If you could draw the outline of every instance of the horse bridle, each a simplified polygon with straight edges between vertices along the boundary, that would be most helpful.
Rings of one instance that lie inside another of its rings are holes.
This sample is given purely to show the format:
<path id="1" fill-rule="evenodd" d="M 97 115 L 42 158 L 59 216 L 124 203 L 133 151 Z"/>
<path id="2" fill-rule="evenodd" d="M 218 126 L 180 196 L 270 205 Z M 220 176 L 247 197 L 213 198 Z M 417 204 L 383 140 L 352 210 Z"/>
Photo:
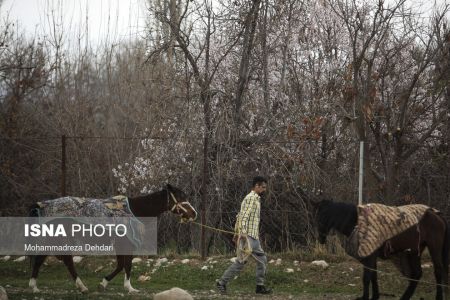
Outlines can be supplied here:
<path id="1" fill-rule="evenodd" d="M 186 201 L 182 202 L 178 202 L 176 198 L 172 192 L 168 190 L 167 191 L 167 196 L 168 200 L 167 207 L 170 207 L 170 199 L 172 199 L 174 203 L 174 204 L 170 210 L 171 211 L 175 213 L 175 209 L 177 214 L 178 212 L 179 214 L 180 209 L 187 213 L 187 209 L 183 207 L 183 204 L 187 204 L 188 202 Z M 169 196 L 170 194 L 170 198 Z"/>

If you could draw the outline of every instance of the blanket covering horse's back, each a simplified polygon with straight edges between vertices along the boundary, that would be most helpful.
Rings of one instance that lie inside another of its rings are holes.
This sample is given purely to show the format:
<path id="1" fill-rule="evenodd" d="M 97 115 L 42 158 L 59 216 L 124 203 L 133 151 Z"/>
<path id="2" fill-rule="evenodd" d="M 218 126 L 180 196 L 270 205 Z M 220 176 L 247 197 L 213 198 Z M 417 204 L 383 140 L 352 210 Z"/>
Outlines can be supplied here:
<path id="1" fill-rule="evenodd" d="M 126 236 L 133 245 L 138 249 L 144 241 L 144 224 L 135 217 L 131 210 L 126 196 L 120 195 L 105 199 L 90 198 L 67 196 L 65 197 L 37 202 L 37 206 L 34 210 L 33 216 L 43 217 L 47 220 L 54 218 L 66 217 L 71 218 L 82 218 L 82 223 L 97 224 L 97 218 L 111 218 L 115 219 L 120 223 L 125 223 L 128 228 Z"/>
<path id="2" fill-rule="evenodd" d="M 36 204 L 39 206 L 38 211 L 38 215 L 42 217 L 129 217 L 133 216 L 128 204 L 128 199 L 124 196 L 117 196 L 106 199 L 85 198 L 68 196 L 61 198 L 39 202 Z"/>
<path id="3" fill-rule="evenodd" d="M 361 205 L 357 207 L 358 217 L 357 225 L 349 240 L 349 244 L 347 250 L 349 254 L 357 258 L 363 258 L 369 256 L 381 246 L 385 242 L 395 236 L 403 232 L 409 228 L 418 224 L 425 212 L 431 208 L 425 205 L 418 204 L 412 205 L 406 205 L 397 207 L 378 204 L 369 204 L 365 205 Z"/>

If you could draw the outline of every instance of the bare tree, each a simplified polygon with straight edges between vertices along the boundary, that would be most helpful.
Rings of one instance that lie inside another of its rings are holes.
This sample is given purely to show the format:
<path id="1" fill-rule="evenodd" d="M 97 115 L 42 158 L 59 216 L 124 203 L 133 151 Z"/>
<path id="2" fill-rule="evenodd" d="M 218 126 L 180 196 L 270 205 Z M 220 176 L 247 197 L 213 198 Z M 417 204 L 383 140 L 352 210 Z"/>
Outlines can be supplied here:
<path id="1" fill-rule="evenodd" d="M 261 4 L 261 0 L 251 0 L 251 6 L 245 16 L 243 27 L 244 27 L 242 53 L 239 69 L 239 76 L 234 97 L 234 112 L 235 140 L 238 140 L 240 134 L 241 112 L 243 97 L 248 82 L 250 70 L 250 62 L 251 55 L 254 45 L 254 39 L 257 26 L 257 22 Z"/>

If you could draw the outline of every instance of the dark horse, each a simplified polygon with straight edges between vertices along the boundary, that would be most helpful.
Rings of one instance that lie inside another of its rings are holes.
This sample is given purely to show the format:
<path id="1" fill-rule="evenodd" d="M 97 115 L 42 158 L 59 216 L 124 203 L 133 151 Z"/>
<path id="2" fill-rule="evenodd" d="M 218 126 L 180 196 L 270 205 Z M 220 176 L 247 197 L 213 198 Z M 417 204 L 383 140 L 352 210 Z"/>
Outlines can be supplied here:
<path id="1" fill-rule="evenodd" d="M 363 258 L 356 258 L 364 265 L 363 278 L 363 296 L 357 299 L 369 299 L 369 289 L 370 281 L 372 284 L 372 299 L 379 299 L 379 292 L 377 280 L 377 258 L 394 258 L 400 259 L 403 266 L 402 270 L 408 270 L 407 274 L 410 280 L 407 288 L 400 299 L 410 299 L 412 296 L 422 275 L 421 262 L 421 255 L 425 247 L 427 247 L 433 262 L 436 285 L 436 299 L 443 299 L 443 286 L 448 286 L 449 242 L 449 235 L 447 223 L 440 215 L 429 209 L 425 213 L 417 225 L 408 229 L 386 241 L 374 252 L 368 256 Z M 356 226 L 358 217 L 356 205 L 345 203 L 340 203 L 327 200 L 323 200 L 314 204 L 316 211 L 319 238 L 319 242 L 323 244 L 326 242 L 326 235 L 333 229 L 349 238 Z M 447 296 L 448 287 L 445 291 L 445 296 Z"/>
<path id="2" fill-rule="evenodd" d="M 197 212 L 187 200 L 187 196 L 184 192 L 177 188 L 168 185 L 165 189 L 154 193 L 127 199 L 131 210 L 137 218 L 144 217 L 156 217 L 166 211 L 170 211 L 175 214 L 180 216 L 182 220 L 195 220 L 197 216 Z M 110 281 L 120 272 L 125 268 L 124 288 L 129 292 L 139 292 L 132 287 L 130 281 L 131 266 L 133 255 L 117 255 L 117 265 L 114 271 L 108 275 L 104 277 L 100 285 L 101 289 L 105 289 Z M 74 265 L 73 260 L 71 255 L 62 255 L 56 257 L 63 261 L 76 285 L 82 292 L 87 292 L 88 290 L 81 280 L 76 271 Z M 31 261 L 32 267 L 32 272 L 29 285 L 34 292 L 39 292 L 36 283 L 36 279 L 38 275 L 39 269 L 47 256 L 45 255 L 37 255 L 32 257 Z"/>

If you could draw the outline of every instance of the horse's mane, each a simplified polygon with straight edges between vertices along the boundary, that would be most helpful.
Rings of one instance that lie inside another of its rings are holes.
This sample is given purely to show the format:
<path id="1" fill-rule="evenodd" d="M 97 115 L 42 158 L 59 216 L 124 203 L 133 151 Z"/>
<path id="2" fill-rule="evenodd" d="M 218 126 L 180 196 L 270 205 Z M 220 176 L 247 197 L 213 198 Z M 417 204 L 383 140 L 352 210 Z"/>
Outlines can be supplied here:
<path id="1" fill-rule="evenodd" d="M 319 202 L 319 208 L 330 213 L 334 210 L 338 210 L 340 212 L 345 212 L 353 210 L 356 212 L 356 205 L 351 203 L 341 202 L 336 202 L 331 199 L 325 199 Z M 333 214 L 330 214 L 329 217 L 333 217 Z"/>
<path id="2" fill-rule="evenodd" d="M 332 228 L 344 234 L 350 234 L 356 224 L 357 220 L 357 212 L 356 205 L 349 203 L 340 202 L 336 202 L 326 199 L 319 202 L 318 211 L 319 222 L 321 222 L 331 229 Z"/>
<path id="3" fill-rule="evenodd" d="M 128 198 L 129 204 L 130 204 L 130 208 L 133 212 L 135 216 L 140 217 L 144 217 L 157 216 L 167 210 L 168 200 L 167 194 L 167 190 L 164 189 L 159 191 L 151 193 Z"/>
<path id="4" fill-rule="evenodd" d="M 168 186 L 159 191 L 154 192 L 149 194 L 142 195 L 135 197 L 130 197 L 128 200 L 130 204 L 130 208 L 137 217 L 141 216 L 144 217 L 158 216 L 165 211 L 169 210 L 168 203 L 171 201 L 169 197 L 168 192 L 172 193 L 180 200 L 185 198 L 184 192 L 178 188 L 168 185 Z"/>

